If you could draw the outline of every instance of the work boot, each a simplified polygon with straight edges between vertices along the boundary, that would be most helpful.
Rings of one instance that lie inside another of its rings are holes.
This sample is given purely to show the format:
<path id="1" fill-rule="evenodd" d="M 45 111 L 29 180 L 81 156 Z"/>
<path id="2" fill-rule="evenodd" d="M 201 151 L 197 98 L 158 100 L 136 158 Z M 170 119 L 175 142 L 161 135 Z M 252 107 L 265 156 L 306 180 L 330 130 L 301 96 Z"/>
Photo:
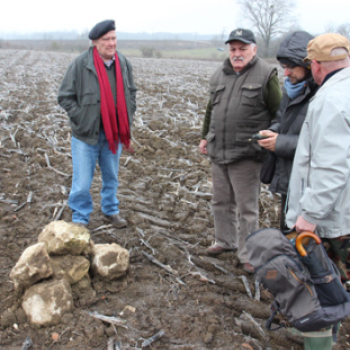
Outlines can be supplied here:
<path id="1" fill-rule="evenodd" d="M 249 263 L 244 263 L 243 266 L 243 270 L 250 274 L 253 274 L 255 270 L 253 266 Z"/>
<path id="2" fill-rule="evenodd" d="M 127 223 L 125 219 L 124 220 L 118 212 L 117 214 L 109 215 L 104 215 L 115 227 L 120 229 L 121 228 L 125 228 L 127 225 Z"/>
<path id="3" fill-rule="evenodd" d="M 216 243 L 215 244 L 211 246 L 207 249 L 207 253 L 211 255 L 218 255 L 222 253 L 231 251 L 235 251 L 235 249 L 231 248 L 224 248 L 220 246 Z"/>
<path id="4" fill-rule="evenodd" d="M 333 345 L 332 336 L 327 336 L 329 337 L 304 337 L 304 350 L 331 350 Z"/>
<path id="5" fill-rule="evenodd" d="M 318 331 L 310 332 L 302 332 L 294 328 L 289 328 L 288 326 L 287 331 L 291 334 L 304 337 L 304 350 L 332 350 L 332 346 L 334 343 L 332 335 L 332 332 L 331 328 Z M 338 329 L 333 330 L 336 332 Z"/>

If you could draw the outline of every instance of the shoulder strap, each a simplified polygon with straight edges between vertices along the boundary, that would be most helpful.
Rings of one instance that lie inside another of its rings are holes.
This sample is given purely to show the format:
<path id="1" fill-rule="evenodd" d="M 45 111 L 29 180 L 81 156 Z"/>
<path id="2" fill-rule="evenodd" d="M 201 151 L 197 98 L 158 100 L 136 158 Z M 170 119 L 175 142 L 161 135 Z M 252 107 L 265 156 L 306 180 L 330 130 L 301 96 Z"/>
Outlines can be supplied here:
<path id="1" fill-rule="evenodd" d="M 271 328 L 271 327 L 273 320 L 279 309 L 277 304 L 275 300 L 271 305 L 270 309 L 271 311 L 270 317 L 269 318 L 266 322 L 265 326 L 267 330 L 271 331 L 275 331 L 286 326 L 283 323 L 279 326 L 274 328 Z"/>

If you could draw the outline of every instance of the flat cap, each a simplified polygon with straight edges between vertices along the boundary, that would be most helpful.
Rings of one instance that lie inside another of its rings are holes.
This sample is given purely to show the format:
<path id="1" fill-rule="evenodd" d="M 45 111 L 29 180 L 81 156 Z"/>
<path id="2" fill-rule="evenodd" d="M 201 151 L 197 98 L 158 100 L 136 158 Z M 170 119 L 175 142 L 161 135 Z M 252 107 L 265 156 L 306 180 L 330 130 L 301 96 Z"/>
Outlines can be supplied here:
<path id="1" fill-rule="evenodd" d="M 345 58 L 349 56 L 350 52 L 350 45 L 349 40 L 345 37 L 339 34 L 333 33 L 327 33 L 318 36 L 314 39 L 309 42 L 307 48 L 307 56 L 303 61 L 308 61 L 315 60 L 320 62 L 325 61 L 331 61 L 340 60 Z M 348 52 L 339 55 L 333 56 L 331 54 L 332 50 L 338 48 L 343 48 Z"/>
<path id="2" fill-rule="evenodd" d="M 247 44 L 254 43 L 256 43 L 255 37 L 252 31 L 245 29 L 241 28 L 237 28 L 231 32 L 225 44 L 229 43 L 229 42 L 237 40 Z"/>
<path id="3" fill-rule="evenodd" d="M 116 29 L 114 20 L 106 20 L 96 24 L 91 30 L 89 33 L 89 36 L 88 36 L 90 40 L 96 40 L 110 31 L 111 31 Z"/>

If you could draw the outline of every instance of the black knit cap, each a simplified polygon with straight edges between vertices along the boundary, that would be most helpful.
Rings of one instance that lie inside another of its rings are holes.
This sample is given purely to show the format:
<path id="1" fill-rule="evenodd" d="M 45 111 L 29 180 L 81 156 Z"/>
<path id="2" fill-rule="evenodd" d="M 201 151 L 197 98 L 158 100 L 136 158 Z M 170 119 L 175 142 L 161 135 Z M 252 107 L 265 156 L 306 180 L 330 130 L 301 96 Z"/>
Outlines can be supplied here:
<path id="1" fill-rule="evenodd" d="M 308 67 L 309 63 L 304 61 L 304 59 L 307 55 L 307 46 L 310 41 L 315 37 L 309 33 L 305 31 L 294 31 L 296 32 L 289 33 L 281 42 L 278 49 L 277 56 L 277 60 L 281 63 L 286 65 L 290 67 L 300 66 L 304 67 Z"/>
<path id="2" fill-rule="evenodd" d="M 114 20 L 106 20 L 96 24 L 91 30 L 89 33 L 89 36 L 88 36 L 90 40 L 96 40 L 110 31 L 111 31 L 116 29 Z"/>
<path id="3" fill-rule="evenodd" d="M 295 67 L 299 65 L 300 67 L 301 63 L 297 63 L 297 62 L 292 60 L 288 58 L 282 57 L 278 57 L 278 62 L 279 60 L 280 64 L 283 64 L 289 67 Z"/>
<path id="4" fill-rule="evenodd" d="M 255 37 L 252 31 L 245 29 L 241 28 L 237 28 L 230 33 L 229 37 L 225 43 L 226 44 L 232 41 L 236 41 L 234 40 L 240 41 L 247 44 L 256 43 Z"/>

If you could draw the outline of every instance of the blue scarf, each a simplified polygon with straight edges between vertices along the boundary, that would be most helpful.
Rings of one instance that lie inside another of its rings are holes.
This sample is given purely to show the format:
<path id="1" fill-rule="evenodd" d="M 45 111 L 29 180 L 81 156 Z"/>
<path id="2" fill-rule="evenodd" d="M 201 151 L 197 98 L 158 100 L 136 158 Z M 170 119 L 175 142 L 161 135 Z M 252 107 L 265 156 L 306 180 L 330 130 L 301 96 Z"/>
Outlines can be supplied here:
<path id="1" fill-rule="evenodd" d="M 287 94 L 291 100 L 292 99 L 293 99 L 300 95 L 302 93 L 305 86 L 305 81 L 303 81 L 297 84 L 292 84 L 290 81 L 289 77 L 287 78 L 286 79 L 284 85 L 286 89 Z"/>

